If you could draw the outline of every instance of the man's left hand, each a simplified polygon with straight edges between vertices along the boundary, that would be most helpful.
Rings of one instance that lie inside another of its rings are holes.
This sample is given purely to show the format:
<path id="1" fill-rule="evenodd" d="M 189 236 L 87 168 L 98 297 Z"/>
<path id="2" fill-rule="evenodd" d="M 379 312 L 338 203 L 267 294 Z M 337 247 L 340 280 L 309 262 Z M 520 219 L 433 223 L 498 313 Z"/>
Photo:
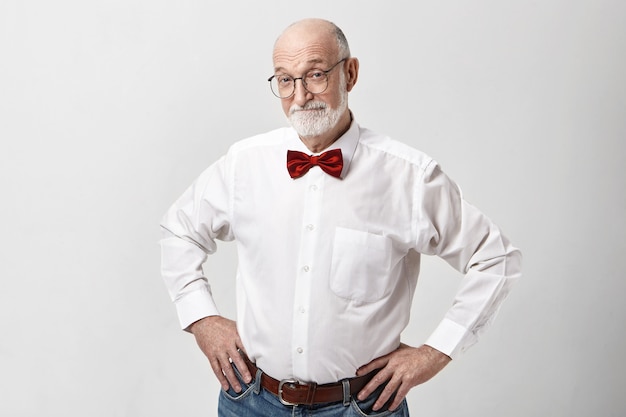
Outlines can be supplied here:
<path id="1" fill-rule="evenodd" d="M 364 375 L 375 370 L 380 369 L 372 379 L 360 392 L 357 397 L 360 400 L 364 400 L 381 385 L 388 382 L 373 406 L 373 410 L 378 411 L 395 394 L 394 398 L 389 407 L 390 412 L 395 410 L 407 395 L 410 389 L 431 379 L 451 361 L 450 357 L 426 344 L 416 348 L 401 344 L 398 349 L 363 366 L 357 370 L 357 376 Z"/>

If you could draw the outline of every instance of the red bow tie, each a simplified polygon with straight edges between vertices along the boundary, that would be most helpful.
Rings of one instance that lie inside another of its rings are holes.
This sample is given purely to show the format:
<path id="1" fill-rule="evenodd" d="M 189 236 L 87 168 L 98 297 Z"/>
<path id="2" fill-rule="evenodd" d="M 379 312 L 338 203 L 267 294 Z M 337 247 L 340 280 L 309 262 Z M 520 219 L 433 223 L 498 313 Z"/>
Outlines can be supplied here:
<path id="1" fill-rule="evenodd" d="M 297 151 L 288 150 L 287 155 L 287 168 L 291 177 L 296 178 L 300 177 L 308 172 L 311 167 L 316 165 L 331 176 L 339 178 L 341 174 L 343 166 L 343 161 L 342 154 L 340 149 L 334 149 L 323 153 L 318 156 L 310 155 Z"/>

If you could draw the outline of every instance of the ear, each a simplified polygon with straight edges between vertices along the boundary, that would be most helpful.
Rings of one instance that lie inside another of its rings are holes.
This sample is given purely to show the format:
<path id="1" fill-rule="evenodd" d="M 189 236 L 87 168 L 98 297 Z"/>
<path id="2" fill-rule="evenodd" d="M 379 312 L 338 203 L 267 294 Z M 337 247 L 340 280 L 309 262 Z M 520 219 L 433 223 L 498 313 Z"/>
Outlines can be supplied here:
<path id="1" fill-rule="evenodd" d="M 346 81 L 347 86 L 347 91 L 350 92 L 356 83 L 358 78 L 359 62 L 357 58 L 352 57 L 347 60 Z"/>

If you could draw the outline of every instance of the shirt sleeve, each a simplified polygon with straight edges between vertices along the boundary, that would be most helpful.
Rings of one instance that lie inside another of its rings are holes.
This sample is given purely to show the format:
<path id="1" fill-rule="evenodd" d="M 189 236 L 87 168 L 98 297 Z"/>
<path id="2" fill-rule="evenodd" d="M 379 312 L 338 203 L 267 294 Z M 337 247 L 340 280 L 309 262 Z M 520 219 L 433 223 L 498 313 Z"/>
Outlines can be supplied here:
<path id="1" fill-rule="evenodd" d="M 170 296 L 176 307 L 181 327 L 186 330 L 194 322 L 205 317 L 219 314 L 218 310 L 212 296 L 210 285 L 203 272 L 202 266 L 208 256 L 217 250 L 216 240 L 233 240 L 229 217 L 229 194 L 225 179 L 225 158 L 222 158 L 203 172 L 200 176 L 168 210 L 161 221 L 162 238 L 160 242 L 161 252 L 161 273 Z"/>
<path id="2" fill-rule="evenodd" d="M 436 163 L 432 162 L 425 171 L 423 180 L 417 186 L 416 201 L 418 225 L 416 238 L 418 250 L 423 253 L 439 256 L 464 275 L 451 307 L 439 325 L 425 343 L 441 351 L 454 359 L 475 343 L 483 332 L 490 327 L 503 301 L 508 294 L 512 286 L 521 276 L 521 252 L 511 244 L 494 223 L 476 208 L 464 200 L 459 188 L 440 168 Z"/>

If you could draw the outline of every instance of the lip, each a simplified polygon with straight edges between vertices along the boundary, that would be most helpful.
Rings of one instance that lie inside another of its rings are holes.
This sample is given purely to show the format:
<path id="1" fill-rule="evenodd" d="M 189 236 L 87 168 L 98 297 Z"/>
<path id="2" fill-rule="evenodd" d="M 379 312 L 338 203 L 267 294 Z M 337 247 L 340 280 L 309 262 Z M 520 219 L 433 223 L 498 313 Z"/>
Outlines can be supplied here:
<path id="1" fill-rule="evenodd" d="M 322 111 L 325 109 L 321 108 L 311 108 L 309 109 L 296 109 L 291 112 L 293 113 L 309 111 Z"/>

